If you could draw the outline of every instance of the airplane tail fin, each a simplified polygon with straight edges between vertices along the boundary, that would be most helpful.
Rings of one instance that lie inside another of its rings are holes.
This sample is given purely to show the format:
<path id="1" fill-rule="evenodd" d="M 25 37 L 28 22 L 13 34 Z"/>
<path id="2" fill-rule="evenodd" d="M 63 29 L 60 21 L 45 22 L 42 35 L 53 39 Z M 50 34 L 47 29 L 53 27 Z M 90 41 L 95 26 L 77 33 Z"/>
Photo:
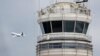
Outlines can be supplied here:
<path id="1" fill-rule="evenodd" d="M 21 34 L 22 38 L 24 34 L 23 35 L 23 31 Z"/>

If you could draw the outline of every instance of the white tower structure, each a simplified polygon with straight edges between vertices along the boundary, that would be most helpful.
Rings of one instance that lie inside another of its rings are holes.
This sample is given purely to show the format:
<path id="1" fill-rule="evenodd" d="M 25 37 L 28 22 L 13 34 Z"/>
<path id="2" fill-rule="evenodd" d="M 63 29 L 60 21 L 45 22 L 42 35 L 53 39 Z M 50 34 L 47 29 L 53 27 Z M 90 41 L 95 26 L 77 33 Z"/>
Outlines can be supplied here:
<path id="1" fill-rule="evenodd" d="M 87 7 L 85 3 L 87 2 L 87 0 L 83 0 L 83 1 L 70 2 L 64 1 L 60 1 L 52 4 L 43 9 L 40 10 L 38 14 L 39 14 L 38 17 L 39 17 L 38 22 L 39 23 L 43 34 L 38 38 L 37 47 L 37 56 L 93 56 L 92 46 L 91 41 L 91 37 L 86 35 L 88 28 L 89 24 L 91 21 L 90 9 Z"/>

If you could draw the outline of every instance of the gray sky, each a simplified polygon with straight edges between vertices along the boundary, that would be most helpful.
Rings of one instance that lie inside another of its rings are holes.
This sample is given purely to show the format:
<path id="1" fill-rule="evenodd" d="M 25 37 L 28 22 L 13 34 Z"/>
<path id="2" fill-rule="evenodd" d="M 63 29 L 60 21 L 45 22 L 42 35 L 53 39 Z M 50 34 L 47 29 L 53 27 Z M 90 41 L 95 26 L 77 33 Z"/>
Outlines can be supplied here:
<path id="1" fill-rule="evenodd" d="M 4 56 L 36 56 L 35 50 L 36 50 L 35 48 L 37 40 L 37 36 L 39 36 L 41 32 L 39 28 L 39 26 L 37 22 L 36 8 L 38 8 L 37 5 L 37 0 L 0 0 L 0 39 L 3 39 L 1 40 L 0 41 L 0 49 L 3 47 L 6 51 L 7 52 L 3 52 L 1 55 L 1 50 L 0 52 L 0 56 L 2 55 L 2 56 L 4 55 L 2 54 L 5 53 L 7 54 Z M 100 39 L 99 37 L 100 33 L 100 18 L 99 20 L 100 16 L 99 15 L 100 11 L 99 11 L 100 9 L 99 4 L 100 6 L 100 1 L 98 0 L 90 0 L 89 4 L 91 9 L 92 9 L 92 21 L 89 28 L 88 34 L 92 36 L 93 43 L 94 47 L 94 56 L 98 56 L 100 55 L 99 51 L 100 53 L 100 43 L 99 45 Z M 23 32 L 25 33 L 25 37 L 21 38 L 14 38 L 10 36 L 11 32 Z M 40 2 L 42 3 L 45 1 Z"/>

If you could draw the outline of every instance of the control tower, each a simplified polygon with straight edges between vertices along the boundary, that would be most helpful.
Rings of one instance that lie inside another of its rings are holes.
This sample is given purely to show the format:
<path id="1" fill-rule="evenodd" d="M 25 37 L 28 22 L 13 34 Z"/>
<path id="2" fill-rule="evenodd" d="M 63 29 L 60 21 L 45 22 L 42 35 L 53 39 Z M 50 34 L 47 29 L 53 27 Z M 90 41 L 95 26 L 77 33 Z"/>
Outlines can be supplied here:
<path id="1" fill-rule="evenodd" d="M 37 56 L 93 56 L 92 46 L 91 41 L 91 37 L 86 34 L 88 29 L 88 27 L 91 21 L 91 15 L 90 10 L 86 4 L 89 1 L 85 0 L 71 1 L 72 2 L 65 0 L 67 1 L 58 1 L 56 0 L 56 2 L 51 4 L 48 6 L 42 9 L 38 12 L 38 22 L 41 28 L 42 32 L 42 36 L 39 36 L 38 39 L 36 49 Z"/>

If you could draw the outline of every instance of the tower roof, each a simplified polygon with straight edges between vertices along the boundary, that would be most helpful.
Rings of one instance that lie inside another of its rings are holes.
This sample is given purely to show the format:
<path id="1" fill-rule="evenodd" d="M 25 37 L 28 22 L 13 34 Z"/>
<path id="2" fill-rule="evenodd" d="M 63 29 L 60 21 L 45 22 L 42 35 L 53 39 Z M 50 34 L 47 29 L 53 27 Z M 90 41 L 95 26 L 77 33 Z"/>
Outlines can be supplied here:
<path id="1" fill-rule="evenodd" d="M 65 2 L 60 2 L 58 3 L 52 4 L 52 6 L 48 6 L 47 8 L 51 8 L 56 9 L 54 8 L 59 9 L 64 8 L 62 9 L 74 8 L 86 9 L 88 9 L 80 4 L 73 3 Z"/>

